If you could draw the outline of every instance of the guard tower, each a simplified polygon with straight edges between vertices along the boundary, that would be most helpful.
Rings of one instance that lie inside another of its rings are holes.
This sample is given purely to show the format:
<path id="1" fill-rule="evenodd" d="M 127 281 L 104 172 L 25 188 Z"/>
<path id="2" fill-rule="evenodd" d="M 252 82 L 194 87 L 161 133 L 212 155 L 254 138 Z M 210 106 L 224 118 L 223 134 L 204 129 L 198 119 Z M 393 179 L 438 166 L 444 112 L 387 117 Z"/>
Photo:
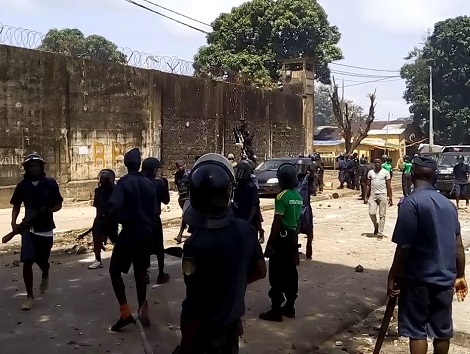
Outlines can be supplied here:
<path id="1" fill-rule="evenodd" d="M 282 74 L 283 92 L 300 95 L 303 97 L 303 118 L 305 149 L 304 154 L 310 154 L 313 152 L 314 130 L 314 61 L 310 58 L 299 58 L 297 59 L 291 59 L 283 61 L 282 70 Z"/>

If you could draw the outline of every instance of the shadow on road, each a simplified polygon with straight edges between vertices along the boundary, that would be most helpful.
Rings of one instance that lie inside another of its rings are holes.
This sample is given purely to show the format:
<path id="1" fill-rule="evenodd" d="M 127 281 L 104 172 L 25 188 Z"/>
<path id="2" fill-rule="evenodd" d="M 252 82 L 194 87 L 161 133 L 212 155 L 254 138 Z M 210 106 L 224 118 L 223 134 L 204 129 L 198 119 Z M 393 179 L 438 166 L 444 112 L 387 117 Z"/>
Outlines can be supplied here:
<path id="1" fill-rule="evenodd" d="M 51 272 L 51 287 L 48 293 L 37 297 L 36 305 L 31 312 L 22 312 L 19 307 L 24 299 L 21 267 L 9 268 L 4 263 L 11 263 L 12 257 L 2 257 L 0 305 L 3 316 L 0 326 L 0 339 L 4 353 L 25 353 L 41 348 L 41 352 L 50 354 L 67 353 L 142 353 L 137 329 L 131 326 L 123 333 L 110 333 L 108 327 L 118 319 L 118 305 L 113 294 L 106 268 L 93 271 L 87 269 L 89 256 L 54 256 Z M 339 331 L 344 329 L 361 320 L 375 308 L 385 302 L 385 288 L 386 270 L 366 270 L 362 273 L 356 273 L 353 268 L 337 264 L 303 261 L 299 267 L 300 294 L 297 304 L 297 319 L 286 319 L 283 323 L 269 323 L 258 320 L 258 314 L 270 307 L 267 292 L 269 288 L 267 278 L 248 287 L 246 301 L 245 332 L 241 344 L 241 353 L 308 353 Z M 172 276 L 171 282 L 148 290 L 153 326 L 146 333 L 156 353 L 170 353 L 179 339 L 179 313 L 185 290 L 181 275 L 180 260 L 167 256 L 167 270 Z M 135 291 L 131 274 L 126 278 L 129 303 L 136 309 Z M 157 275 L 156 264 L 152 264 L 151 281 L 154 285 Z M 35 272 L 35 285 L 39 280 L 39 274 Z"/>

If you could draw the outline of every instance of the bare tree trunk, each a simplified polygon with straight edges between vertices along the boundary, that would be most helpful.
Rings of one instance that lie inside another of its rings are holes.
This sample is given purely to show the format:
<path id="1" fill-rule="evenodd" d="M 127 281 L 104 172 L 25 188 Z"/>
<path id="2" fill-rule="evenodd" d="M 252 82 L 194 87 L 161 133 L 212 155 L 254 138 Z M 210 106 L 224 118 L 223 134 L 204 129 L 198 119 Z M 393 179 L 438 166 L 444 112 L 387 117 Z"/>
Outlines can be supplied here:
<path id="1" fill-rule="evenodd" d="M 330 94 L 330 98 L 332 102 L 332 108 L 338 127 L 341 129 L 343 138 L 345 142 L 345 150 L 347 154 L 352 154 L 356 148 L 360 145 L 361 141 L 366 138 L 371 126 L 371 125 L 375 118 L 375 105 L 376 91 L 372 94 L 369 95 L 370 101 L 370 105 L 368 114 L 365 118 L 364 122 L 359 127 L 357 132 L 353 132 L 352 122 L 358 118 L 355 111 L 345 102 L 343 98 L 340 99 L 338 92 L 338 88 L 333 77 L 333 86 Z"/>

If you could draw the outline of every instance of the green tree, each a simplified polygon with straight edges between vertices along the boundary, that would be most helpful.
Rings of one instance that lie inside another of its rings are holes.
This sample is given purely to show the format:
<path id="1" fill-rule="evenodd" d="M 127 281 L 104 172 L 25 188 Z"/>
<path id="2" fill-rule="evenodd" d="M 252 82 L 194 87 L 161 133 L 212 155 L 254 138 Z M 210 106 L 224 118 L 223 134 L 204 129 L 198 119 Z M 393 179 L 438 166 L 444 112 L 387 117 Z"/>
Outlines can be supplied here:
<path id="1" fill-rule="evenodd" d="M 328 68 L 329 63 L 342 58 L 342 53 L 337 45 L 340 39 L 340 34 L 336 26 L 330 26 L 326 13 L 316 0 L 252 0 L 232 9 L 231 13 L 221 14 L 212 24 L 213 30 L 207 37 L 207 45 L 200 48 L 194 59 L 194 65 L 196 76 L 213 77 L 231 82 L 254 85 L 261 87 L 275 87 L 280 77 L 281 62 L 285 59 L 305 57 L 313 58 L 315 62 L 315 78 L 324 83 L 330 83 L 330 72 Z"/>
<path id="2" fill-rule="evenodd" d="M 427 37 L 423 48 L 412 50 L 407 58 L 408 62 L 401 68 L 401 75 L 406 81 L 406 90 L 404 96 L 407 102 L 411 104 L 410 110 L 416 123 L 424 123 L 428 128 L 429 120 L 429 67 L 432 67 L 433 91 L 433 110 L 435 137 L 437 143 L 447 144 L 470 143 L 470 17 L 462 16 L 436 23 L 432 34 Z"/>
<path id="3" fill-rule="evenodd" d="M 336 125 L 336 122 L 332 108 L 330 96 L 330 87 L 323 85 L 316 85 L 314 92 L 314 121 L 315 126 Z"/>
<path id="4" fill-rule="evenodd" d="M 117 46 L 112 42 L 101 36 L 95 35 L 91 35 L 87 37 L 78 29 L 65 29 L 61 30 L 55 29 L 51 29 L 45 36 L 41 44 L 37 49 L 41 50 L 64 54 L 70 56 L 80 58 L 104 61 L 109 61 L 124 64 L 127 62 L 126 55 L 119 51 Z"/>

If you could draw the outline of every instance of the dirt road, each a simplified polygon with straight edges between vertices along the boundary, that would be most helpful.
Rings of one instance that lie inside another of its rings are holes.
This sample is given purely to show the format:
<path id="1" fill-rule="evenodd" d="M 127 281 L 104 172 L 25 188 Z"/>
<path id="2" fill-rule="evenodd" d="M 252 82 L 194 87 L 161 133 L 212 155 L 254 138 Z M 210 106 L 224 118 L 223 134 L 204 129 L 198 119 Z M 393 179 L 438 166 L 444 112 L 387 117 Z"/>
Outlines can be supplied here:
<path id="1" fill-rule="evenodd" d="M 385 279 L 394 248 L 388 237 L 381 240 L 371 237 L 372 226 L 365 206 L 352 197 L 314 203 L 315 223 L 314 262 L 303 261 L 299 268 L 300 290 L 297 308 L 298 318 L 280 323 L 265 323 L 257 319 L 258 314 L 269 307 L 267 279 L 251 285 L 247 292 L 247 313 L 244 319 L 245 332 L 242 344 L 242 353 L 305 353 L 318 347 L 327 339 L 342 329 L 359 321 L 385 301 Z M 3 288 L 0 297 L 0 308 L 4 315 L 0 327 L 0 340 L 6 353 L 18 353 L 29 352 L 40 346 L 42 351 L 50 354 L 61 353 L 142 353 L 136 329 L 130 327 L 126 333 L 117 334 L 109 333 L 108 328 L 116 319 L 118 311 L 106 269 L 91 271 L 85 268 L 92 259 L 91 255 L 73 256 L 61 254 L 53 257 L 51 288 L 48 294 L 38 297 L 36 306 L 30 313 L 24 313 L 19 309 L 24 298 L 21 268 L 12 266 L 15 256 L 1 257 L 0 278 Z M 172 277 L 170 283 L 149 290 L 149 298 L 152 309 L 153 326 L 147 333 L 156 353 L 169 353 L 177 342 L 180 305 L 184 295 L 184 285 L 182 281 L 179 259 L 167 258 L 167 268 Z M 396 216 L 396 206 L 388 210 L 385 234 L 390 237 Z M 173 237 L 177 234 L 177 227 L 165 229 L 166 245 L 174 245 Z M 127 276 L 129 301 L 135 307 L 135 297 L 131 276 Z M 265 227 L 267 232 L 272 219 L 272 211 L 266 211 L 265 216 Z M 467 217 L 462 220 L 464 234 L 469 234 L 470 223 Z M 156 265 L 154 261 L 151 272 L 152 284 L 156 277 Z M 366 270 L 362 273 L 356 273 L 354 269 L 360 263 Z"/>

